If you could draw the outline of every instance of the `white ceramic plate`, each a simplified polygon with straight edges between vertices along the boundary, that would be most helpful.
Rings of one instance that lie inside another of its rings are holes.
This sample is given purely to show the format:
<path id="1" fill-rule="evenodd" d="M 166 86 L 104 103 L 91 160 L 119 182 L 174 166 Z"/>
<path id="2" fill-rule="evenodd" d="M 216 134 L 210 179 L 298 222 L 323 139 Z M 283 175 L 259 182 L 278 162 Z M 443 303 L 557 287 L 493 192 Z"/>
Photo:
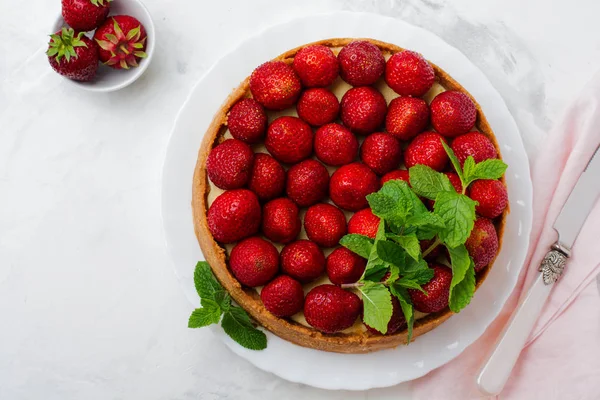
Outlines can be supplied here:
<path id="1" fill-rule="evenodd" d="M 204 259 L 194 234 L 191 209 L 192 177 L 201 140 L 214 115 L 232 90 L 260 64 L 288 50 L 303 44 L 323 39 L 339 37 L 367 37 L 377 39 L 421 52 L 425 57 L 441 67 L 457 80 L 478 100 L 499 141 L 503 157 L 509 166 L 506 177 L 512 210 L 507 221 L 503 247 L 492 270 L 468 307 L 432 331 L 418 338 L 408 346 L 368 354 L 352 355 L 330 353 L 299 347 L 268 333 L 268 348 L 261 352 L 246 350 L 231 340 L 218 328 L 213 329 L 233 351 L 258 367 L 288 380 L 326 389 L 362 390 L 393 385 L 420 377 L 453 359 L 478 338 L 498 314 L 513 289 L 527 252 L 532 219 L 532 193 L 528 162 L 518 129 L 502 98 L 482 73 L 460 52 L 429 32 L 399 20 L 370 14 L 342 12 L 299 19 L 271 28 L 247 40 L 231 53 L 219 60 L 195 87 L 181 110 L 172 133 L 163 172 L 162 211 L 167 245 L 178 277 L 187 297 L 194 306 L 200 304 L 193 285 L 193 272 L 196 261 Z"/>

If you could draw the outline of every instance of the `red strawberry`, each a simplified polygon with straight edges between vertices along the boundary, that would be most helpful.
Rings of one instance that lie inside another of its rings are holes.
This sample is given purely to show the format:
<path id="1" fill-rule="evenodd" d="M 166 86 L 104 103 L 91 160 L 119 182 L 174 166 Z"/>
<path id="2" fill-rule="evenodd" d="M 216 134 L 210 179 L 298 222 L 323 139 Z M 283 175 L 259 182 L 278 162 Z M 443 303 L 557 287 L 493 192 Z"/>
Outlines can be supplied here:
<path id="1" fill-rule="evenodd" d="M 307 295 L 305 300 L 304 311 L 305 318 L 309 325 L 325 333 L 334 333 L 343 330 L 352 326 L 362 311 L 362 302 L 356 294 L 344 290 L 335 285 L 325 284 L 313 288 Z"/>
<path id="2" fill-rule="evenodd" d="M 357 212 L 352 216 L 348 222 L 348 234 L 358 234 L 370 237 L 370 238 L 374 239 L 376 236 L 380 222 L 380 218 L 374 215 L 370 208 L 366 208 Z"/>
<path id="3" fill-rule="evenodd" d="M 385 74 L 386 83 L 397 93 L 402 96 L 407 96 L 420 97 L 426 94 L 432 86 L 435 80 L 435 73 L 433 67 L 420 54 L 413 51 L 404 50 L 391 56 L 386 63 Z"/>
<path id="4" fill-rule="evenodd" d="M 301 229 L 301 222 L 299 216 L 299 210 L 295 203 L 289 199 L 285 198 L 280 198 L 271 201 L 264 205 L 263 211 L 262 230 L 263 234 L 269 239 L 274 242 L 281 243 L 288 243 L 296 239 Z"/>
<path id="5" fill-rule="evenodd" d="M 216 198 L 209 208 L 207 216 L 208 224 L 210 230 L 215 240 L 222 243 L 232 243 L 253 235 L 257 233 L 261 222 L 261 209 L 258 199 L 254 193 L 245 189 L 239 189 L 224 192 Z"/>
<path id="6" fill-rule="evenodd" d="M 339 65 L 338 60 L 330 48 L 322 45 L 311 45 L 300 49 L 294 58 L 293 67 L 305 87 L 325 87 L 331 85 L 338 75 L 339 69 Z"/>
<path id="7" fill-rule="evenodd" d="M 282 275 L 277 277 L 266 285 L 262 290 L 260 294 L 262 302 L 267 310 L 276 316 L 281 317 L 289 317 L 301 311 L 304 305 L 304 293 L 302 285 L 297 281 L 287 275 Z"/>
<path id="8" fill-rule="evenodd" d="M 337 118 L 340 107 L 337 97 L 329 90 L 322 88 L 315 88 L 304 91 L 297 104 L 297 112 L 299 117 L 311 125 L 318 126 L 333 122 Z"/>
<path id="9" fill-rule="evenodd" d="M 404 141 L 412 139 L 419 133 L 425 130 L 429 122 L 429 108 L 426 102 L 420 98 L 404 97 L 399 97 L 392 100 L 389 105 L 386 120 L 386 131 L 398 139 Z"/>
<path id="10" fill-rule="evenodd" d="M 273 244 L 259 237 L 251 237 L 239 242 L 232 250 L 229 259 L 229 264 L 233 274 L 239 282 L 246 286 L 251 287 L 262 286 L 269 282 L 277 274 L 279 267 L 279 253 Z"/>
<path id="11" fill-rule="evenodd" d="M 402 161 L 401 156 L 401 147 L 399 141 L 389 134 L 383 133 L 373 133 L 365 139 L 361 147 L 361 160 L 376 173 L 382 175 L 398 167 Z"/>
<path id="12" fill-rule="evenodd" d="M 469 189 L 469 197 L 480 204 L 476 206 L 476 212 L 480 215 L 489 218 L 495 218 L 501 215 L 508 205 L 508 196 L 506 186 L 501 182 L 497 180 L 479 180 L 472 183 Z"/>
<path id="13" fill-rule="evenodd" d="M 383 123 L 387 109 L 386 101 L 382 94 L 372 87 L 367 86 L 365 87 L 359 87 L 351 89 L 344 94 L 341 103 L 341 119 L 345 126 L 354 132 L 365 135 L 376 131 Z"/>
<path id="14" fill-rule="evenodd" d="M 414 308 L 418 311 L 425 313 L 432 313 L 441 311 L 448 306 L 450 286 L 452 278 L 452 273 L 450 269 L 444 266 L 434 264 L 430 266 L 434 271 L 434 275 L 431 281 L 421 287 L 427 294 L 415 289 L 408 289 Z"/>
<path id="15" fill-rule="evenodd" d="M 310 159 L 302 162 L 291 167 L 288 172 L 286 190 L 288 196 L 301 207 L 307 207 L 317 203 L 327 196 L 329 181 L 329 174 L 326 167 L 317 161 Z"/>
<path id="16" fill-rule="evenodd" d="M 48 59 L 51 66 L 56 72 L 70 79 L 78 81 L 87 82 L 93 80 L 96 75 L 98 67 L 98 46 L 88 38 L 82 32 L 76 35 L 73 29 L 67 28 L 62 28 L 62 30 L 50 36 L 51 38 L 47 52 Z"/>
<path id="17" fill-rule="evenodd" d="M 446 91 L 437 95 L 430 104 L 431 112 L 431 118 L 434 128 L 441 134 L 448 137 L 454 137 L 465 133 L 471 130 L 475 125 L 477 114 L 477 110 L 474 103 L 466 94 L 456 91 Z"/>
<path id="18" fill-rule="evenodd" d="M 338 247 L 327 257 L 326 266 L 327 275 L 332 283 L 338 285 L 355 283 L 361 278 L 365 270 L 366 264 L 366 260 L 344 247 Z"/>
<path id="19" fill-rule="evenodd" d="M 256 153 L 248 184 L 248 188 L 254 192 L 261 201 L 267 201 L 272 199 L 281 195 L 285 187 L 285 183 L 286 173 L 283 167 L 273 158 L 266 154 Z"/>
<path id="20" fill-rule="evenodd" d="M 209 179 L 218 187 L 227 190 L 241 188 L 247 184 L 251 173 L 254 160 L 254 154 L 248 144 L 236 139 L 228 139 L 212 149 L 207 158 L 206 166 Z"/>
<path id="21" fill-rule="evenodd" d="M 437 171 L 442 171 L 446 166 L 449 160 L 449 159 L 440 140 L 447 141 L 441 135 L 435 132 L 424 132 L 415 137 L 405 150 L 404 159 L 406 168 L 410 168 L 415 165 L 420 164 L 428 166 Z"/>
<path id="22" fill-rule="evenodd" d="M 488 159 L 494 159 L 498 156 L 497 151 L 491 140 L 484 135 L 478 132 L 469 132 L 469 133 L 456 137 L 453 141 L 451 147 L 457 157 L 462 165 L 468 156 L 473 156 L 476 163 L 478 163 Z"/>
<path id="23" fill-rule="evenodd" d="M 311 240 L 323 247 L 333 247 L 337 245 L 342 237 L 346 234 L 347 228 L 345 214 L 339 209 L 331 204 L 321 203 L 312 206 L 308 209 L 304 218 L 304 225 L 307 236 Z"/>
<path id="24" fill-rule="evenodd" d="M 408 170 L 394 170 L 390 172 L 389 172 L 382 177 L 381 180 L 381 185 L 382 185 L 391 180 L 400 180 L 404 181 L 410 185 L 409 174 Z"/>
<path id="25" fill-rule="evenodd" d="M 475 270 L 479 271 L 492 262 L 498 253 L 499 243 L 497 233 L 493 224 L 489 219 L 482 217 L 478 217 L 475 222 L 474 227 L 470 235 L 465 244 L 466 247 L 475 264 Z"/>
<path id="26" fill-rule="evenodd" d="M 274 110 L 282 110 L 295 104 L 301 92 L 301 82 L 291 66 L 282 61 L 268 61 L 255 69 L 251 75 L 249 84 L 251 92 L 254 98 L 267 109 Z"/>
<path id="27" fill-rule="evenodd" d="M 94 39 L 98 44 L 100 48 L 99 56 L 101 61 L 112 68 L 119 69 L 128 69 L 131 67 L 137 67 L 140 60 L 147 57 L 145 51 L 147 43 L 147 35 L 143 25 L 136 18 L 125 15 L 117 15 L 110 18 L 101 26 L 97 29 L 94 35 Z"/>
<path id="28" fill-rule="evenodd" d="M 384 71 L 385 67 L 385 59 L 378 47 L 371 43 L 366 41 L 353 41 L 342 48 L 338 55 L 338 59 L 340 63 L 340 74 L 343 80 L 354 86 L 365 86 L 373 84 L 380 78 Z"/>
<path id="29" fill-rule="evenodd" d="M 377 191 L 380 187 L 380 183 L 378 178 L 374 172 L 364 164 L 357 163 L 353 163 L 341 167 L 335 171 L 330 180 L 330 196 L 332 201 L 340 208 L 351 211 L 356 211 L 366 207 L 368 203 L 366 199 L 367 195 Z"/>
<path id="30" fill-rule="evenodd" d="M 65 22 L 76 31 L 80 32 L 91 31 L 99 27 L 106 19 L 110 10 L 110 2 L 113 0 L 62 0 L 62 15 Z"/>
<path id="31" fill-rule="evenodd" d="M 334 123 L 323 126 L 317 130 L 314 140 L 314 149 L 316 155 L 323 163 L 334 166 L 340 166 L 350 163 L 355 160 L 359 146 L 358 141 L 354 135 L 347 129 L 344 126 Z"/>
<path id="32" fill-rule="evenodd" d="M 322 251 L 317 244 L 309 240 L 299 240 L 289 244 L 284 247 L 281 253 L 281 263 L 282 271 L 293 278 L 298 280 L 303 283 L 307 283 L 316 279 L 323 274 L 325 267 L 325 258 Z"/>
<path id="33" fill-rule="evenodd" d="M 265 134 L 267 126 L 267 116 L 262 106 L 255 100 L 251 98 L 246 98 L 236 103 L 231 109 L 227 118 L 227 122 L 231 135 L 235 138 L 251 144 L 256 143 L 262 140 Z"/>
<path id="34" fill-rule="evenodd" d="M 313 147 L 313 132 L 309 125 L 297 117 L 286 116 L 278 118 L 272 122 L 267 131 L 265 143 L 266 148 L 275 158 L 281 162 L 293 164 L 307 158 L 311 155 Z"/>
<path id="35" fill-rule="evenodd" d="M 393 309 L 391 318 L 388 324 L 387 329 L 386 335 L 390 335 L 395 333 L 407 327 L 407 323 L 398 300 L 395 296 L 391 296 Z M 366 324 L 365 325 L 368 331 L 372 334 L 377 335 L 381 335 L 381 332 L 380 332 Z"/>

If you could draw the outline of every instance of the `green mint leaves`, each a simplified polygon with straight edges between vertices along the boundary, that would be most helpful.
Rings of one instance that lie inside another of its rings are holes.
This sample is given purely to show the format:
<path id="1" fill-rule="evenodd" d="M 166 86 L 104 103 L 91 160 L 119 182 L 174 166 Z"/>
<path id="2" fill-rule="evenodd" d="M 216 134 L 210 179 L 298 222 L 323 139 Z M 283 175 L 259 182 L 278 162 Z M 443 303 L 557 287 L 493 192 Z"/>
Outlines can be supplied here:
<path id="1" fill-rule="evenodd" d="M 473 181 L 481 179 L 498 179 L 502 177 L 507 169 L 507 165 L 499 159 L 488 159 L 476 164 L 473 157 L 469 156 L 465 161 L 463 168 L 463 175 L 467 186 L 471 184 Z"/>
<path id="2" fill-rule="evenodd" d="M 410 182 L 414 191 L 419 195 L 432 200 L 435 200 L 438 194 L 442 192 L 451 192 L 455 191 L 447 176 L 434 170 L 427 166 L 423 165 L 416 165 L 409 170 Z"/>
<path id="3" fill-rule="evenodd" d="M 364 315 L 363 319 L 364 323 L 382 333 L 386 333 L 388 324 L 392 316 L 393 307 L 392 307 L 390 291 L 384 286 L 373 282 L 367 281 L 363 286 L 358 288 L 362 294 Z"/>
<path id="4" fill-rule="evenodd" d="M 450 288 L 449 303 L 449 307 L 453 312 L 458 313 L 469 304 L 475 291 L 475 278 L 474 263 L 467 250 L 463 244 L 455 248 L 448 247 L 452 268 L 453 275 Z"/>
<path id="5" fill-rule="evenodd" d="M 445 227 L 439 231 L 439 239 L 450 247 L 455 247 L 465 243 L 469 236 L 473 228 L 474 222 L 476 217 L 475 212 L 475 207 L 477 203 L 465 195 L 454 192 L 442 192 L 437 196 L 433 211 L 444 221 Z"/>
<path id="6" fill-rule="evenodd" d="M 231 338 L 244 347 L 253 350 L 261 350 L 266 348 L 267 344 L 267 340 L 266 335 L 255 327 L 246 311 L 239 307 L 232 304 L 230 296 L 213 275 L 208 263 L 203 261 L 197 263 L 194 274 L 194 281 L 197 292 L 201 299 L 201 303 L 202 307 L 193 311 L 189 319 L 188 324 L 188 328 L 199 328 L 220 322 L 223 329 Z"/>

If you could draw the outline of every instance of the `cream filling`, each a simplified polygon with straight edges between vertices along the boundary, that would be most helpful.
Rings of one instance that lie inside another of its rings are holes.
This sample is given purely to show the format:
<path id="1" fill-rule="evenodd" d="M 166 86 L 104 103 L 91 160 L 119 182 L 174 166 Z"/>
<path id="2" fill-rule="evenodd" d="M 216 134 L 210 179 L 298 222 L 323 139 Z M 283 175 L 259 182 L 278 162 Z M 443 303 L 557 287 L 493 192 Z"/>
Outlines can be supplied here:
<path id="1" fill-rule="evenodd" d="M 381 92 L 388 104 L 399 95 L 392 90 L 385 82 L 382 77 L 374 86 Z M 337 97 L 341 101 L 343 95 L 353 87 L 338 77 L 330 89 Z M 269 123 L 282 116 L 298 116 L 295 108 L 290 108 L 285 110 L 276 112 L 270 111 L 267 112 Z M 436 82 L 424 97 L 424 100 L 429 104 L 437 94 L 445 91 L 444 87 Z M 315 281 L 304 285 L 305 296 L 312 288 L 319 285 L 331 283 L 326 274 Z M 225 192 L 209 181 L 210 191 L 208 195 L 208 205 L 210 206 L 216 197 Z M 363 332 L 367 329 L 359 318 L 354 325 L 341 332 L 348 333 Z M 310 327 L 305 318 L 303 312 L 299 312 L 290 318 L 296 322 L 305 326 Z M 306 210 L 304 209 L 300 211 L 300 218 L 302 222 L 302 227 L 298 239 L 307 239 L 303 221 Z M 268 152 L 263 144 L 258 144 L 253 146 L 254 153 L 264 153 L 268 154 Z M 415 311 L 415 320 L 425 317 L 427 314 Z M 235 244 L 226 244 L 225 247 L 228 256 Z M 279 252 L 283 249 L 284 245 L 276 243 L 273 243 Z M 338 168 L 327 166 L 330 176 Z M 228 129 L 223 136 L 226 140 L 232 137 Z M 323 249 L 326 258 L 333 250 L 332 249 Z M 352 212 L 344 211 L 347 220 L 352 216 Z M 334 53 L 337 55 L 341 48 L 333 48 Z M 364 138 L 363 136 L 357 136 L 361 145 Z M 257 287 L 256 289 L 259 295 L 263 287 Z M 384 54 L 386 61 L 392 54 Z M 333 204 L 329 198 L 324 201 Z M 313 154 L 312 158 L 317 159 Z M 360 296 L 361 292 L 356 292 Z"/>

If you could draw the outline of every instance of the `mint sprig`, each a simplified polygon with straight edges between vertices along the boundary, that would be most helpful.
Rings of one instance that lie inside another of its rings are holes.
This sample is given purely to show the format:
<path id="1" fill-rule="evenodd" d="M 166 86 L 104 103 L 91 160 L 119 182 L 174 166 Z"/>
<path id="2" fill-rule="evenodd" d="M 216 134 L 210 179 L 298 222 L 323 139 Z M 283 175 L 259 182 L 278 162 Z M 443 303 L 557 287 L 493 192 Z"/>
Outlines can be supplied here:
<path id="1" fill-rule="evenodd" d="M 448 247 L 452 269 L 452 278 L 449 297 L 449 307 L 453 312 L 458 313 L 469 304 L 475 290 L 475 278 L 474 263 L 467 250 L 463 244 L 454 248 Z"/>
<path id="2" fill-rule="evenodd" d="M 246 311 L 240 307 L 233 305 L 230 296 L 215 278 L 207 262 L 203 261 L 197 263 L 194 273 L 194 281 L 196 290 L 201 299 L 201 307 L 193 311 L 189 319 L 188 324 L 188 328 L 199 328 L 214 324 L 218 324 L 220 320 L 223 329 L 232 339 L 244 347 L 253 350 L 261 350 L 266 348 L 267 344 L 267 339 L 265 333 L 255 327 Z"/>

